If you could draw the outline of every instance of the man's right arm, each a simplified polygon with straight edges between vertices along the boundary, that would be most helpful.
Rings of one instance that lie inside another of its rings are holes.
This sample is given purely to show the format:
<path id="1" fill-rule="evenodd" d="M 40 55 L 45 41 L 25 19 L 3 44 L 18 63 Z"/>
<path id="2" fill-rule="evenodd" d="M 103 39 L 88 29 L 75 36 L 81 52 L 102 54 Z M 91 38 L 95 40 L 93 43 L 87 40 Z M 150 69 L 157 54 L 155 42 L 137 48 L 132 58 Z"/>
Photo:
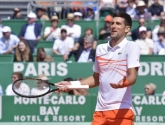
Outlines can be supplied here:
<path id="1" fill-rule="evenodd" d="M 88 77 L 82 80 L 80 80 L 81 85 L 89 85 L 89 88 L 91 88 L 95 87 L 99 85 L 99 73 L 94 72 L 93 76 Z"/>

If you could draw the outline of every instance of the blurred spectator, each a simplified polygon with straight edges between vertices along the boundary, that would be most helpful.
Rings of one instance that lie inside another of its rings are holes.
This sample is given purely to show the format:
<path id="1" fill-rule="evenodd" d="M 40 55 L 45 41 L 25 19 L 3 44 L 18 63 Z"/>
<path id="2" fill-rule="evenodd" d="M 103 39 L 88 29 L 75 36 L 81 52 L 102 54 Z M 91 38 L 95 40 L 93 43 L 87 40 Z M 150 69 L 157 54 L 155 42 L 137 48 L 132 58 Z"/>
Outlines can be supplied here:
<path id="1" fill-rule="evenodd" d="M 44 39 L 46 39 L 48 41 L 53 41 L 59 38 L 60 38 L 60 31 L 61 29 L 57 27 L 58 25 L 58 23 L 59 21 L 57 16 L 52 16 L 51 21 L 50 19 L 51 25 L 51 27 L 46 27 L 44 33 Z"/>
<path id="2" fill-rule="evenodd" d="M 49 18 L 46 13 L 46 8 L 37 8 L 36 12 L 37 14 L 38 19 L 41 20 L 49 20 Z"/>
<path id="3" fill-rule="evenodd" d="M 160 17 L 161 12 L 163 12 L 163 6 L 159 4 L 158 0 L 154 0 L 154 2 L 148 9 L 148 10 L 152 15 L 152 19 L 159 19 Z"/>
<path id="4" fill-rule="evenodd" d="M 156 85 L 152 83 L 148 83 L 150 84 L 146 84 L 145 87 L 145 95 L 155 95 L 156 87 Z"/>
<path id="5" fill-rule="evenodd" d="M 42 80 L 38 81 L 38 84 L 36 88 L 32 88 L 31 93 L 31 95 L 40 95 L 45 93 L 49 91 L 49 87 L 48 84 L 45 83 L 50 79 L 44 74 L 40 74 L 42 75 L 38 75 L 37 79 L 41 79 Z M 50 95 L 52 94 L 47 94 Z"/>
<path id="6" fill-rule="evenodd" d="M 87 9 L 87 11 L 85 15 L 84 20 L 94 20 L 95 16 L 95 15 L 93 11 L 93 7 L 91 6 L 90 5 Z"/>
<path id="7" fill-rule="evenodd" d="M 77 50 L 80 46 L 83 47 L 84 47 L 84 38 L 88 36 L 92 36 L 93 38 L 93 30 L 91 28 L 87 28 L 85 31 L 85 35 L 79 38 L 78 42 L 75 43 L 73 50 Z M 94 38 L 93 49 L 96 49 L 97 44 L 97 40 L 95 39 Z"/>
<path id="8" fill-rule="evenodd" d="M 23 19 L 22 14 L 21 16 L 21 12 L 19 8 L 14 8 L 13 11 L 13 16 L 12 14 L 11 19 Z"/>
<path id="9" fill-rule="evenodd" d="M 21 72 L 14 72 L 12 75 L 12 83 L 7 86 L 6 91 L 6 95 L 10 96 L 14 96 L 17 94 L 14 93 L 12 89 L 12 85 L 15 81 L 19 79 L 23 79 L 23 76 Z M 21 94 L 22 92 L 25 96 L 25 94 L 28 95 L 30 94 L 30 88 L 24 83 L 21 83 L 17 84 L 17 86 L 18 88 L 14 90 L 19 91 L 21 91 L 19 93 Z"/>
<path id="10" fill-rule="evenodd" d="M 151 55 L 153 52 L 153 44 L 154 44 L 152 39 L 147 38 L 147 28 L 143 26 L 142 25 L 139 29 L 139 33 L 141 38 L 136 40 L 135 42 L 136 42 L 140 49 L 140 54 L 143 55 Z"/>
<path id="11" fill-rule="evenodd" d="M 55 41 L 53 46 L 53 50 L 54 54 L 59 55 L 64 55 L 64 59 L 65 57 L 72 49 L 74 45 L 74 42 L 72 38 L 67 36 L 67 32 L 66 29 L 61 29 L 61 38 L 56 40 Z"/>
<path id="12" fill-rule="evenodd" d="M 136 6 L 134 2 L 134 0 L 128 0 L 128 6 L 126 8 L 126 13 L 130 15 L 132 19 L 136 14 L 136 8 L 135 10 Z"/>
<path id="13" fill-rule="evenodd" d="M 147 20 L 150 20 L 152 16 L 151 17 L 151 13 L 150 13 L 146 11 L 145 12 L 146 6 L 146 5 L 144 1 L 140 0 L 137 4 L 136 10 L 137 8 L 137 13 L 134 17 L 133 19 L 137 20 L 141 18 L 143 18 Z"/>
<path id="14" fill-rule="evenodd" d="M 28 44 L 32 53 L 34 52 L 35 47 L 37 43 L 37 40 L 38 42 L 41 38 L 40 34 L 41 35 L 42 28 L 42 24 L 40 24 L 36 23 L 36 18 L 37 18 L 35 13 L 31 12 L 28 14 L 28 23 L 22 26 L 22 28 L 19 34 L 19 37 L 24 40 L 26 40 L 26 41 Z"/>
<path id="15" fill-rule="evenodd" d="M 78 40 L 78 39 L 81 35 L 81 26 L 80 26 L 76 24 L 74 24 L 74 14 L 70 13 L 67 15 L 67 24 L 62 26 L 61 29 L 66 29 L 67 31 L 68 36 L 73 38 L 75 42 L 76 41 Z"/>
<path id="16" fill-rule="evenodd" d="M 76 49 L 74 52 L 74 50 L 70 52 L 69 56 L 70 57 L 66 58 L 67 59 L 71 57 L 72 55 L 73 54 L 74 54 L 76 62 L 94 62 L 95 60 L 95 53 L 96 51 L 92 48 L 94 41 L 94 40 L 93 36 L 88 36 L 84 38 L 84 47 L 82 47 L 80 46 L 77 51 Z"/>
<path id="17" fill-rule="evenodd" d="M 127 0 L 117 0 L 117 10 L 120 12 L 126 12 L 126 7 L 127 9 L 128 4 Z"/>
<path id="18" fill-rule="evenodd" d="M 158 31 L 158 35 L 157 33 L 159 40 L 154 42 L 154 54 L 158 55 L 156 54 L 161 55 L 165 55 L 165 28 L 164 27 L 160 27 Z"/>
<path id="19" fill-rule="evenodd" d="M 160 27 L 164 27 L 165 29 L 165 18 L 160 20 L 160 25 L 156 26 L 155 27 L 152 32 L 152 39 L 155 41 L 153 42 L 158 41 L 158 38 L 159 40 L 157 33 L 158 35 L 158 31 Z"/>
<path id="20" fill-rule="evenodd" d="M 0 17 L 0 38 L 3 36 L 2 31 L 3 27 L 2 23 L 2 19 Z"/>
<path id="21" fill-rule="evenodd" d="M 74 12 L 74 20 L 77 21 L 82 20 L 82 13 L 80 12 Z"/>
<path id="22" fill-rule="evenodd" d="M 131 32 L 132 39 L 135 40 L 140 39 L 139 29 L 141 26 L 145 26 L 146 28 L 146 20 L 144 18 L 140 18 L 139 21 L 139 26 Z M 151 28 L 147 28 L 147 37 L 150 38 L 151 38 L 151 33 L 152 35 L 151 31 Z"/>
<path id="23" fill-rule="evenodd" d="M 17 46 L 20 40 L 19 39 L 16 35 L 11 34 L 11 28 L 7 26 L 4 26 L 2 30 L 3 34 L 3 37 L 0 38 L 0 54 L 9 54 L 14 53 L 14 50 Z"/>
<path id="24" fill-rule="evenodd" d="M 33 61 L 33 57 L 31 53 L 28 45 L 25 41 L 21 40 L 16 48 L 16 49 L 14 57 L 14 62 L 29 62 Z"/>
<path id="25" fill-rule="evenodd" d="M 3 90 L 1 84 L 0 86 L 0 96 L 4 95 L 3 94 Z"/>
<path id="26" fill-rule="evenodd" d="M 53 62 L 53 60 L 51 56 L 47 55 L 44 49 L 45 48 L 38 48 L 37 53 L 37 57 L 36 61 L 39 62 Z"/>
<path id="27" fill-rule="evenodd" d="M 103 28 L 100 29 L 99 41 L 100 40 L 109 40 L 110 38 L 110 27 L 113 19 L 112 16 L 108 15 L 107 15 L 104 20 L 104 24 L 105 23 Z"/>

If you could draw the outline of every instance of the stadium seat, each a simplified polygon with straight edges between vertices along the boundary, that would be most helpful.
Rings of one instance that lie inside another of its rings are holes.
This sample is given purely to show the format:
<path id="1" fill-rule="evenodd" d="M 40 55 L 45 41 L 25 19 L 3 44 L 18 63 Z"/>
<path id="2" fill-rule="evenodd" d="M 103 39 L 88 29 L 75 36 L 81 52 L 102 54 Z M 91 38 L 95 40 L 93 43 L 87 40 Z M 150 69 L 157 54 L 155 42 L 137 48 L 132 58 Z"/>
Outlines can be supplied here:
<path id="1" fill-rule="evenodd" d="M 0 62 L 13 62 L 14 57 L 13 54 L 4 54 L 0 55 Z"/>

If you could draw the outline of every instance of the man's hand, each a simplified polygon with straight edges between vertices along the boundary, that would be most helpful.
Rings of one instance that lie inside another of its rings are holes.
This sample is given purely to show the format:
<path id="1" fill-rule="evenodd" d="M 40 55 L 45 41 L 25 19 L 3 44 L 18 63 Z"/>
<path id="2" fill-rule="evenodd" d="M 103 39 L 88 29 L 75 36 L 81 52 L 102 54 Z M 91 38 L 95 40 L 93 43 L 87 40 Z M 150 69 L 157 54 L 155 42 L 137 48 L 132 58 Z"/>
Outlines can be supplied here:
<path id="1" fill-rule="evenodd" d="M 62 81 L 58 83 L 55 83 L 55 85 L 58 86 L 56 87 L 60 89 L 56 92 L 59 94 L 61 93 L 59 92 L 69 92 L 70 90 L 68 87 L 68 85 L 71 85 L 71 83 L 67 81 Z"/>
<path id="2" fill-rule="evenodd" d="M 117 84 L 115 83 L 110 83 L 110 86 L 115 89 L 121 88 L 125 87 L 123 86 L 124 84 L 125 79 L 126 81 L 126 77 L 124 77 L 124 78 L 120 80 Z"/>
<path id="3" fill-rule="evenodd" d="M 35 39 L 38 41 L 42 38 L 39 36 Z"/>

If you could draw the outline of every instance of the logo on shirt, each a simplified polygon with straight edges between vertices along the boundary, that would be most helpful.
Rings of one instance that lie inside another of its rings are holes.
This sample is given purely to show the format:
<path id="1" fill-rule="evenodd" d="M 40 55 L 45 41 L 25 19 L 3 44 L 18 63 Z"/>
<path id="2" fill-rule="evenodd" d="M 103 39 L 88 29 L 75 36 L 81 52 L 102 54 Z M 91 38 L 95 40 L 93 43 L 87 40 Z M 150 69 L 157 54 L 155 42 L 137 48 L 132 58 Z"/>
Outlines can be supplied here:
<path id="1" fill-rule="evenodd" d="M 122 54 L 123 53 L 119 52 L 118 55 Z"/>

